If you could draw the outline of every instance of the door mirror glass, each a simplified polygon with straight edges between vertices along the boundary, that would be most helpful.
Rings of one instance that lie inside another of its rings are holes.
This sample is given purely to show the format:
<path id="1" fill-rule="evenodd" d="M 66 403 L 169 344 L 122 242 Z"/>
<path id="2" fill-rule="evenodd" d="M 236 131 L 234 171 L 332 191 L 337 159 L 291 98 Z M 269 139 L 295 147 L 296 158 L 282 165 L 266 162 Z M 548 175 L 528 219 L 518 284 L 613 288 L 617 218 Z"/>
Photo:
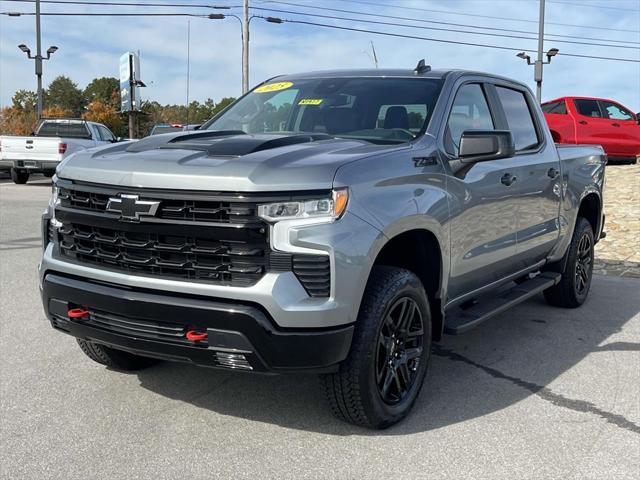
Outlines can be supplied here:
<path id="1" fill-rule="evenodd" d="M 491 130 L 487 131 L 479 130 L 465 130 L 461 137 L 459 152 L 459 158 L 464 163 L 471 163 L 513 157 L 515 153 L 514 139 L 510 131 L 504 130 Z"/>

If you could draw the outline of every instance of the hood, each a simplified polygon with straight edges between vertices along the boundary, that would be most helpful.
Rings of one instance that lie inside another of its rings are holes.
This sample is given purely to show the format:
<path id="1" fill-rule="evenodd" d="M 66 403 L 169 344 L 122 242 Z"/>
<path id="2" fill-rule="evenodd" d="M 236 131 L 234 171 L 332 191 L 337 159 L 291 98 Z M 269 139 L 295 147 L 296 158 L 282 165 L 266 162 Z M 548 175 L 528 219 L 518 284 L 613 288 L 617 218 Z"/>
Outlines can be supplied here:
<path id="1" fill-rule="evenodd" d="M 330 189 L 337 169 L 343 164 L 369 156 L 395 149 L 405 149 L 408 145 L 376 145 L 358 140 L 337 139 L 325 134 L 261 134 L 251 135 L 240 132 L 203 131 L 191 133 L 173 133 L 148 137 L 136 142 L 129 142 L 78 152 L 60 165 L 57 172 L 58 178 L 103 184 L 133 187 L 242 192 L 312 190 Z"/>

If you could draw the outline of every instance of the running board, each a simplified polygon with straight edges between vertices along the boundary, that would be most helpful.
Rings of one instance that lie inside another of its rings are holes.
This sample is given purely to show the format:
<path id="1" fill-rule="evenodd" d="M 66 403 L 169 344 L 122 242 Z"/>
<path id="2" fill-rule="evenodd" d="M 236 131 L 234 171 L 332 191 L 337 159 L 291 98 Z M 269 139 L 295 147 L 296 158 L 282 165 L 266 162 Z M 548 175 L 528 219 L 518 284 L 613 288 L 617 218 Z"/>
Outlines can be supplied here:
<path id="1" fill-rule="evenodd" d="M 465 309 L 457 307 L 450 313 L 445 313 L 445 333 L 454 335 L 463 333 L 473 328 L 492 317 L 499 314 L 557 284 L 560 280 L 562 274 L 553 272 L 544 272 L 520 284 L 486 299 Z"/>

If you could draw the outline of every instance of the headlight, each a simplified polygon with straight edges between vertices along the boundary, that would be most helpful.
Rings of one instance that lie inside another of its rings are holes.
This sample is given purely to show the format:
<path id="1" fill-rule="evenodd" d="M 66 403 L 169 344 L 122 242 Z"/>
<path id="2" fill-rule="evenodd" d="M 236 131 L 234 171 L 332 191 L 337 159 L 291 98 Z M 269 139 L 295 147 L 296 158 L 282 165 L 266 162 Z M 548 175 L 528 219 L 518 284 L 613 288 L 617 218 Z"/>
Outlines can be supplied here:
<path id="1" fill-rule="evenodd" d="M 57 220 L 55 214 L 55 207 L 60 204 L 59 193 L 59 189 L 56 185 L 52 185 L 52 196 L 50 201 L 51 217 L 51 223 L 54 228 L 58 228 L 62 227 L 62 223 Z"/>
<path id="2" fill-rule="evenodd" d="M 274 222 L 302 218 L 327 218 L 337 220 L 345 212 L 348 201 L 348 188 L 340 188 L 332 191 L 332 196 L 329 198 L 301 201 L 280 202 L 262 205 L 258 205 L 258 215 L 262 218 L 270 222 Z"/>

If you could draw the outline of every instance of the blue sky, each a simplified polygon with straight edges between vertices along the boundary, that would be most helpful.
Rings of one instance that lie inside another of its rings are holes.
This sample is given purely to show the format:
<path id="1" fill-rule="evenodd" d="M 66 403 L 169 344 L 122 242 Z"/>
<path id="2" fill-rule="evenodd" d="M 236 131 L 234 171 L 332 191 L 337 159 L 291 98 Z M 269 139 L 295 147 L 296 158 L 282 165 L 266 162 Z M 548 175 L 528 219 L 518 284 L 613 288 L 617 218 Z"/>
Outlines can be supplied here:
<path id="1" fill-rule="evenodd" d="M 250 85 L 278 74 L 323 69 L 373 67 L 369 42 L 374 41 L 381 67 L 413 68 L 421 57 L 436 68 L 465 68 L 496 73 L 526 82 L 534 89 L 533 68 L 514 55 L 518 52 L 390 37 L 295 24 L 271 24 L 258 17 L 251 21 Z M 90 17 L 42 17 L 43 49 L 56 44 L 60 49 L 45 65 L 45 85 L 58 75 L 68 75 L 83 88 L 93 77 L 118 76 L 118 58 L 127 50 L 140 50 L 142 79 L 150 86 L 143 90 L 143 98 L 166 103 L 184 103 L 186 98 L 186 65 L 187 19 L 183 17 L 130 18 Z M 329 11 L 328 8 L 470 25 L 464 28 L 432 23 L 414 23 L 422 28 L 411 28 L 307 17 L 281 12 L 253 11 L 257 15 L 269 15 L 335 25 L 451 40 L 499 45 L 536 51 L 536 40 L 520 39 L 437 31 L 429 27 L 452 28 L 481 32 L 477 26 L 537 32 L 538 0 L 285 0 L 295 6 L 270 1 L 250 0 L 253 7 L 403 23 L 411 22 Z M 632 49 L 562 43 L 559 38 L 545 41 L 545 50 L 554 47 L 565 53 L 640 59 L 640 0 L 547 0 L 546 33 L 579 37 L 573 40 L 596 43 L 629 42 L 615 44 L 636 47 Z M 241 90 L 240 24 L 235 18 L 216 20 L 191 18 L 191 66 L 190 99 L 200 100 L 239 95 Z M 601 96 L 618 100 L 636 112 L 640 110 L 640 64 L 558 56 L 544 69 L 543 100 L 565 95 Z M 35 17 L 0 17 L 0 105 L 7 105 L 16 89 L 36 89 L 33 66 L 15 46 L 23 42 L 35 49 Z M 43 4 L 43 12 L 88 11 L 146 13 L 156 12 L 211 13 L 211 9 L 165 7 L 109 7 Z M 137 0 L 137 3 L 173 3 L 239 5 L 242 0 Z M 34 4 L 0 0 L 0 11 L 33 11 Z M 215 12 L 241 14 L 235 9 Z M 523 37 L 536 37 L 529 34 L 507 33 Z M 585 36 L 603 40 L 579 40 Z"/>

